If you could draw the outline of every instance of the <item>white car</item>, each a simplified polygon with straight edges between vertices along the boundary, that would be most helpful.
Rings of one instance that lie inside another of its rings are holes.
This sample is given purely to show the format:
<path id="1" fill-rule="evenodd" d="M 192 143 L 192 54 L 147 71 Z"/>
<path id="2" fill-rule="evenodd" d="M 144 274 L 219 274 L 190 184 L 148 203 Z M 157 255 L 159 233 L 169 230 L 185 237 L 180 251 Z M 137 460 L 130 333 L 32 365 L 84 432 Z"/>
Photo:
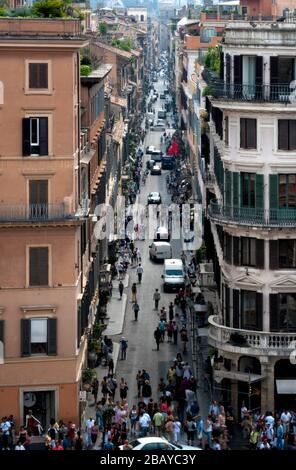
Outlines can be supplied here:
<path id="1" fill-rule="evenodd" d="M 190 446 L 182 444 L 176 444 L 169 441 L 164 438 L 158 437 L 145 437 L 141 438 L 138 438 L 128 443 L 132 446 L 132 450 L 153 451 L 172 451 L 193 450 L 203 450 L 199 447 Z M 122 450 L 124 446 L 119 446 L 119 449 Z"/>
<path id="2" fill-rule="evenodd" d="M 146 154 L 151 154 L 156 150 L 154 146 L 148 146 L 146 149 Z"/>
<path id="3" fill-rule="evenodd" d="M 166 129 L 165 125 L 161 124 L 157 124 L 152 127 L 151 128 L 152 131 L 159 131 L 164 132 Z"/>
<path id="4" fill-rule="evenodd" d="M 156 164 L 151 168 L 150 173 L 152 175 L 161 175 L 161 168 L 160 164 Z"/>
<path id="5" fill-rule="evenodd" d="M 161 202 L 161 197 L 159 192 L 152 192 L 148 194 L 147 200 L 148 204 L 160 204 Z"/>

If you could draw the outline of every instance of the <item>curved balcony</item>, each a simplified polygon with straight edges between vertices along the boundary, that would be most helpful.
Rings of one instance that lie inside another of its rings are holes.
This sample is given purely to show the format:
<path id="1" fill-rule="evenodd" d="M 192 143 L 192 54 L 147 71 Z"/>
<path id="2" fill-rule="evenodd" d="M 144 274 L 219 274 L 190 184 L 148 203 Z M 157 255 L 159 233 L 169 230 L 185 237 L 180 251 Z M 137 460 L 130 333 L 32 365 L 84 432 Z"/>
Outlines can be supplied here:
<path id="1" fill-rule="evenodd" d="M 249 207 L 242 207 L 226 206 L 216 201 L 210 201 L 210 204 L 208 208 L 208 214 L 210 218 L 219 223 L 267 227 L 271 227 L 275 228 L 280 227 L 296 227 L 296 209 L 292 208 L 286 208 L 271 209 L 267 210 Z"/>
<path id="2" fill-rule="evenodd" d="M 245 330 L 232 328 L 222 325 L 222 317 L 213 315 L 209 317 L 209 344 L 222 350 L 240 354 L 245 354 L 253 356 L 259 355 L 276 356 L 289 356 L 291 352 L 295 349 L 296 343 L 296 332 L 292 333 L 279 333 Z"/>

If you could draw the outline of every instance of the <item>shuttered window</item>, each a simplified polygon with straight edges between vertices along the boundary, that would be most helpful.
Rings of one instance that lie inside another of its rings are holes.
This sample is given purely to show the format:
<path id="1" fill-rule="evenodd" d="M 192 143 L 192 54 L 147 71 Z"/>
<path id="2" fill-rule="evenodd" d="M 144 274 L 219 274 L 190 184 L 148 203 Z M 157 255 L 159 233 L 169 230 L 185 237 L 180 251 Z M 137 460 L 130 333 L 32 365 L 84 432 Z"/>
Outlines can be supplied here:
<path id="1" fill-rule="evenodd" d="M 296 240 L 286 239 L 276 241 L 278 244 L 278 267 L 281 269 L 288 269 L 292 268 L 295 269 L 296 267 Z"/>
<path id="2" fill-rule="evenodd" d="M 29 183 L 29 203 L 32 204 L 47 204 L 48 202 L 48 180 L 30 180 Z"/>
<path id="3" fill-rule="evenodd" d="M 242 56 L 239 56 L 235 55 L 234 58 L 234 84 L 238 84 L 241 85 L 242 83 Z"/>
<path id="4" fill-rule="evenodd" d="M 269 269 L 278 269 L 279 267 L 279 241 L 277 240 L 270 240 L 269 245 Z"/>
<path id="5" fill-rule="evenodd" d="M 21 355 L 22 357 L 34 355 L 57 355 L 57 318 L 33 318 L 31 319 L 21 319 Z"/>
<path id="6" fill-rule="evenodd" d="M 224 246 L 225 260 L 228 264 L 232 264 L 232 238 L 229 234 L 225 233 L 224 236 L 225 237 L 224 240 L 225 245 Z"/>
<path id="7" fill-rule="evenodd" d="M 235 289 L 233 291 L 233 328 L 239 328 L 240 326 L 240 291 Z"/>
<path id="8" fill-rule="evenodd" d="M 46 63 L 29 63 L 29 88 L 32 89 L 48 89 L 48 64 Z"/>
<path id="9" fill-rule="evenodd" d="M 255 173 L 243 173 L 245 172 L 241 173 L 241 206 L 254 208 L 255 206 L 255 181 L 256 177 Z"/>
<path id="10" fill-rule="evenodd" d="M 281 150 L 291 151 L 292 150 L 296 150 L 296 120 L 291 120 L 281 119 L 279 120 L 278 121 L 278 149 Z"/>
<path id="11" fill-rule="evenodd" d="M 277 174 L 271 175 L 273 174 L 269 175 L 269 181 L 270 201 L 270 209 L 277 209 L 279 206 L 279 186 L 278 179 L 279 179 Z"/>
<path id="12" fill-rule="evenodd" d="M 255 330 L 257 329 L 256 302 L 256 292 L 252 291 L 241 291 L 241 321 L 242 329 Z"/>
<path id="13" fill-rule="evenodd" d="M 29 286 L 48 286 L 49 281 L 49 277 L 48 273 L 49 269 L 49 252 L 48 247 L 29 247 Z"/>
<path id="14" fill-rule="evenodd" d="M 40 156 L 44 156 L 48 155 L 48 117 L 32 117 L 30 118 L 23 118 L 22 123 L 23 154 L 23 156 L 28 156 L 33 155 Z"/>
<path id="15" fill-rule="evenodd" d="M 284 208 L 295 208 L 296 206 L 296 174 L 288 175 L 279 175 L 279 191 L 278 189 L 279 197 L 279 207 Z"/>
<path id="16" fill-rule="evenodd" d="M 245 118 L 241 118 L 240 121 L 240 148 L 245 149 L 257 149 L 257 120 L 255 119 Z"/>
<path id="17" fill-rule="evenodd" d="M 226 326 L 230 327 L 230 290 L 226 285 L 225 287 L 225 322 Z"/>
<path id="18" fill-rule="evenodd" d="M 241 264 L 245 266 L 251 266 L 255 267 L 256 265 L 256 238 L 242 237 L 241 240 Z"/>
<path id="19" fill-rule="evenodd" d="M 227 115 L 224 119 L 224 137 L 225 145 L 229 146 L 229 119 Z"/>
<path id="20" fill-rule="evenodd" d="M 232 237 L 233 255 L 233 264 L 236 266 L 240 265 L 240 238 L 238 237 Z"/>

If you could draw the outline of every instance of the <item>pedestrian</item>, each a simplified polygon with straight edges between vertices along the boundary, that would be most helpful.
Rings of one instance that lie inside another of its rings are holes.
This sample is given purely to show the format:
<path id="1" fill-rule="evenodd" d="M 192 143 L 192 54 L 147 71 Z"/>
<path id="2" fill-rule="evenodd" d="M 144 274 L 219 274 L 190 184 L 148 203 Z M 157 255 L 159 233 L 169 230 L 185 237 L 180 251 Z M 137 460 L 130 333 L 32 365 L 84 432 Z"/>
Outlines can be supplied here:
<path id="1" fill-rule="evenodd" d="M 112 356 L 109 356 L 108 363 L 108 375 L 113 375 L 114 373 L 114 362 Z"/>
<path id="2" fill-rule="evenodd" d="M 131 288 L 132 296 L 132 303 L 135 303 L 136 302 L 137 292 L 137 287 L 136 283 L 133 283 Z"/>
<path id="3" fill-rule="evenodd" d="M 154 336 L 156 343 L 157 347 L 157 351 L 159 351 L 159 345 L 161 337 L 161 333 L 159 329 L 159 327 L 157 327 L 154 332 Z"/>
<path id="4" fill-rule="evenodd" d="M 139 320 L 138 319 L 138 315 L 140 308 L 137 302 L 135 302 L 133 306 L 134 313 L 135 317 L 135 321 Z"/>
<path id="5" fill-rule="evenodd" d="M 140 262 L 137 268 L 138 282 L 140 284 L 141 284 L 143 272 L 144 272 L 143 268 Z"/>
<path id="6" fill-rule="evenodd" d="M 187 418 L 185 424 L 185 428 L 187 435 L 187 441 L 188 445 L 193 445 L 196 429 L 196 425 L 191 416 L 187 414 Z"/>
<path id="7" fill-rule="evenodd" d="M 94 405 L 96 405 L 97 401 L 97 397 L 98 393 L 99 383 L 97 378 L 94 378 L 92 384 L 92 393 L 94 397 Z"/>
<path id="8" fill-rule="evenodd" d="M 156 436 L 159 437 L 161 436 L 162 424 L 163 426 L 164 419 L 162 413 L 161 413 L 158 408 L 157 410 L 153 416 L 153 421 L 155 429 Z"/>
<path id="9" fill-rule="evenodd" d="M 187 330 L 183 324 L 181 331 L 180 329 L 180 332 L 181 340 L 183 344 L 183 353 L 186 353 L 187 351 L 187 347 L 188 337 Z"/>
<path id="10" fill-rule="evenodd" d="M 119 283 L 119 290 L 120 300 L 122 299 L 124 287 L 122 280 L 120 280 Z"/>
<path id="11" fill-rule="evenodd" d="M 136 249 L 136 255 L 137 263 L 141 263 L 141 253 L 138 247 Z"/>
<path id="12" fill-rule="evenodd" d="M 178 343 L 178 326 L 176 322 L 176 321 L 171 322 L 173 323 L 173 332 L 174 344 L 177 345 Z"/>
<path id="13" fill-rule="evenodd" d="M 136 435 L 136 426 L 138 419 L 138 413 L 136 407 L 136 405 L 133 405 L 132 409 L 131 409 L 129 414 L 130 424 L 130 429 L 131 435 Z"/>
<path id="14" fill-rule="evenodd" d="M 169 309 L 169 320 L 172 321 L 174 317 L 174 306 L 173 302 L 170 302 Z"/>
<path id="15" fill-rule="evenodd" d="M 171 343 L 172 342 L 173 330 L 173 324 L 171 320 L 170 320 L 166 327 L 167 334 L 168 338 L 168 343 Z"/>
<path id="16" fill-rule="evenodd" d="M 127 397 L 128 386 L 126 381 L 125 381 L 123 377 L 122 377 L 120 381 L 119 386 L 120 396 L 121 400 L 125 400 Z"/>
<path id="17" fill-rule="evenodd" d="M 141 395 L 141 390 L 143 383 L 143 381 L 142 372 L 139 370 L 136 376 L 137 387 L 138 391 L 138 397 L 142 396 Z"/>
<path id="18" fill-rule="evenodd" d="M 125 360 L 126 358 L 126 351 L 128 347 L 128 342 L 123 336 L 120 341 L 121 353 L 121 360 Z"/>
<path id="19" fill-rule="evenodd" d="M 148 405 L 148 403 L 152 395 L 152 389 L 149 380 L 145 380 L 145 381 L 142 388 L 142 392 L 143 400 L 146 405 Z"/>
<path id="20" fill-rule="evenodd" d="M 112 297 L 113 285 L 112 280 L 110 280 L 108 284 L 108 292 L 110 297 Z"/>
<path id="21" fill-rule="evenodd" d="M 181 425 L 182 427 L 180 420 L 176 417 L 173 423 L 173 440 L 176 445 L 178 443 L 181 429 Z"/>
<path id="22" fill-rule="evenodd" d="M 160 320 L 159 324 L 159 328 L 161 335 L 161 339 L 160 337 L 161 342 L 164 342 L 166 328 L 166 324 L 165 320 Z"/>
<path id="23" fill-rule="evenodd" d="M 153 298 L 155 305 L 155 310 L 158 310 L 159 303 L 161 296 L 157 288 L 154 293 Z"/>

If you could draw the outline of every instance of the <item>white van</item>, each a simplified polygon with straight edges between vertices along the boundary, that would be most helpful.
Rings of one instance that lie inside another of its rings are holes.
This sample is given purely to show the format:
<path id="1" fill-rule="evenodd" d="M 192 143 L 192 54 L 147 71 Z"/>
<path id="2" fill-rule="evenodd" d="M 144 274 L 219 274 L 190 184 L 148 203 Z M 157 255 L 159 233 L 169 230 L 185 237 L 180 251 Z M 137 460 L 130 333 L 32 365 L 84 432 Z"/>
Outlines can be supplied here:
<path id="1" fill-rule="evenodd" d="M 163 260 L 172 258 L 172 248 L 169 242 L 153 242 L 149 247 L 149 254 L 150 260 L 156 261 L 159 260 Z"/>
<path id="2" fill-rule="evenodd" d="M 164 293 L 173 290 L 174 291 L 178 290 L 184 287 L 184 273 L 183 264 L 181 259 L 169 259 L 165 260 L 164 267 L 164 273 L 162 276 Z"/>

